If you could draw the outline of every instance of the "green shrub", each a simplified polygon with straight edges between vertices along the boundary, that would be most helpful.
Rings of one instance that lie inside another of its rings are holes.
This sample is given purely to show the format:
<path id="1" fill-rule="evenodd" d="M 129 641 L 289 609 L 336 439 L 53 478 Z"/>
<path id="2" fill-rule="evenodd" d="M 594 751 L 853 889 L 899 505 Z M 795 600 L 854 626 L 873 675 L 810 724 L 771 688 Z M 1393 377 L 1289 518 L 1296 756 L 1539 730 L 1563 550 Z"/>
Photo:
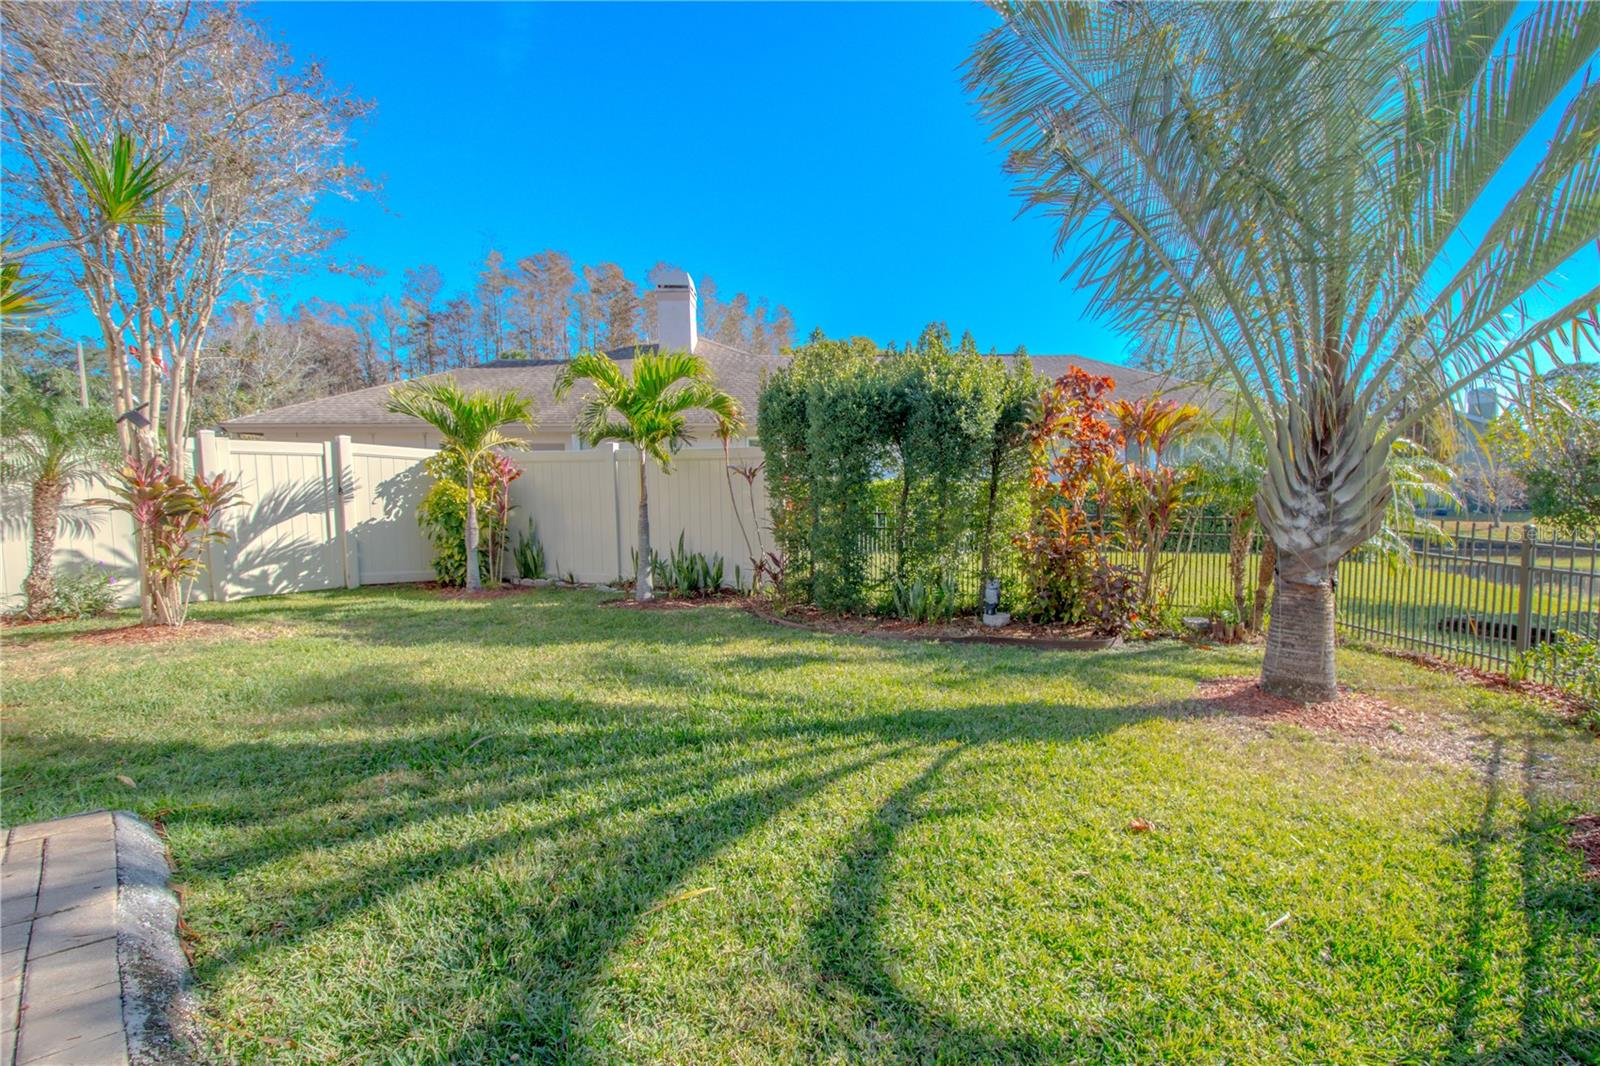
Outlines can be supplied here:
<path id="1" fill-rule="evenodd" d="M 462 483 L 460 460 L 444 452 L 426 460 L 425 469 L 435 479 L 418 506 L 417 519 L 433 549 L 433 567 L 437 579 L 442 585 L 464 586 L 466 573 L 465 535 L 466 491 Z M 490 575 L 490 546 L 498 541 L 500 513 L 496 491 L 496 480 L 489 471 L 479 471 L 476 488 L 479 529 L 479 573 Z"/>
<path id="2" fill-rule="evenodd" d="M 979 570 L 1003 572 L 1015 554 L 1013 536 L 1024 519 L 1026 452 L 1021 425 L 1038 385 L 1029 366 L 983 357 L 969 335 L 953 347 L 948 329 L 935 323 L 905 350 L 880 349 L 868 340 L 830 341 L 819 334 L 795 351 L 790 366 L 768 378 L 759 400 L 759 434 L 765 454 L 773 532 L 791 589 L 779 590 L 831 610 L 857 610 L 882 597 L 892 583 L 934 582 L 966 557 L 977 556 Z M 887 538 L 875 529 L 874 514 L 881 509 L 889 517 Z"/>
<path id="3" fill-rule="evenodd" d="M 38 617 L 54 619 L 76 619 L 94 617 L 108 612 L 115 604 L 118 596 L 117 581 L 99 566 L 56 575 L 53 594 Z"/>
<path id="4" fill-rule="evenodd" d="M 1555 640 L 1539 643 L 1523 653 L 1508 672 L 1512 680 L 1520 682 L 1535 677 L 1540 677 L 1574 699 L 1587 723 L 1592 727 L 1600 727 L 1600 638 L 1589 637 L 1564 629 L 1558 631 Z"/>

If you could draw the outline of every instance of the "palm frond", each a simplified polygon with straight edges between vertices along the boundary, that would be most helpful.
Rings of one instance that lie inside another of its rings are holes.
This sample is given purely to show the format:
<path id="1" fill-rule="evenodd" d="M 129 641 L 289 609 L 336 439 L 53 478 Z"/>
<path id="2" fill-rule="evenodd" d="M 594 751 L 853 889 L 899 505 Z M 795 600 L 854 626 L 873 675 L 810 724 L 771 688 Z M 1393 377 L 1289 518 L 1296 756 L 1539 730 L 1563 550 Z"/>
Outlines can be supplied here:
<path id="1" fill-rule="evenodd" d="M 716 420 L 719 434 L 729 435 L 739 423 L 737 401 L 711 383 L 709 367 L 702 358 L 680 352 L 637 354 L 630 378 L 609 356 L 588 352 L 574 359 L 556 380 L 556 396 L 564 396 L 580 379 L 592 382 L 596 389 L 582 404 L 574 426 L 581 438 L 592 446 L 609 439 L 632 445 L 668 471 L 672 454 L 691 440 L 685 413 L 699 408 L 709 411 Z"/>
<path id="2" fill-rule="evenodd" d="M 523 443 L 521 439 L 506 435 L 501 428 L 513 424 L 534 425 L 530 400 L 508 390 L 496 392 L 482 390 L 464 392 L 453 378 L 443 378 L 411 382 L 392 388 L 387 406 L 390 411 L 419 419 L 439 432 L 444 446 L 459 453 L 470 463 L 488 450 Z"/>
<path id="3" fill-rule="evenodd" d="M 137 141 L 122 129 L 114 132 L 108 149 L 102 150 L 76 129 L 69 133 L 69 152 L 61 160 L 77 180 L 105 223 L 112 226 L 151 224 L 161 219 L 157 197 L 177 180 L 175 175 L 162 176 L 169 156 L 139 156 Z"/>
<path id="4" fill-rule="evenodd" d="M 554 395 L 557 400 L 563 399 L 579 381 L 588 380 L 604 393 L 618 395 L 628 388 L 627 378 L 615 361 L 601 353 L 585 351 L 572 358 L 558 376 L 554 385 Z"/>
<path id="5" fill-rule="evenodd" d="M 52 308 L 41 298 L 42 282 L 26 275 L 20 263 L 9 262 L 0 265 L 0 318 L 21 318 L 45 313 Z"/>

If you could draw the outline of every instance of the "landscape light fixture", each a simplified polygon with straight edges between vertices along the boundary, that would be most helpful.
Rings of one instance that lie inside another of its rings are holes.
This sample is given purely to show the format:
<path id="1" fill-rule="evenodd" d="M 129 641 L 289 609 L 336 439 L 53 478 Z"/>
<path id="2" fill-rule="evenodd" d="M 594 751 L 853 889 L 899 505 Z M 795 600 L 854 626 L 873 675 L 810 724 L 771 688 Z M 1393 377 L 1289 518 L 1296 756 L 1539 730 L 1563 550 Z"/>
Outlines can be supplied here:
<path id="1" fill-rule="evenodd" d="M 983 591 L 983 614 L 992 615 L 999 613 L 1000 603 L 1001 581 L 996 577 L 991 577 L 984 580 Z"/>

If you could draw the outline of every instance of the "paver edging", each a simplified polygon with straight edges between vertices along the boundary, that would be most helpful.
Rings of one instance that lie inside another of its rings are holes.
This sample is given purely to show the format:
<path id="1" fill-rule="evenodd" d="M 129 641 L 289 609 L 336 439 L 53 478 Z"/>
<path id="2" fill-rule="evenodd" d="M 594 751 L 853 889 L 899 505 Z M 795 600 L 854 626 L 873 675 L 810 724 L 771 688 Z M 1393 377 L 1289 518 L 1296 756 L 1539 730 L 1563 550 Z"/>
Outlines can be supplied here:
<path id="1" fill-rule="evenodd" d="M 129 811 L 113 811 L 118 886 L 116 913 L 117 952 L 122 981 L 123 1019 L 131 1066 L 160 1063 L 181 1066 L 200 1062 L 189 966 L 178 939 L 179 900 L 168 884 L 170 872 L 165 845 L 153 828 Z"/>

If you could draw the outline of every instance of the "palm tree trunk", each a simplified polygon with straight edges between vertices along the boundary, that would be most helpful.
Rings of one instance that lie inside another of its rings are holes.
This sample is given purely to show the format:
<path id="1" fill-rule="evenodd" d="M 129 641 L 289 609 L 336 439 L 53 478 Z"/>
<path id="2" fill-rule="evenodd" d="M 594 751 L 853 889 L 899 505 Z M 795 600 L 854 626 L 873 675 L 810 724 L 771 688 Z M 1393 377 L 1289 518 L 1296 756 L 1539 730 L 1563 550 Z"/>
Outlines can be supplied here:
<path id="1" fill-rule="evenodd" d="M 646 476 L 646 458 L 641 450 L 640 457 L 640 494 L 638 540 L 635 585 L 635 601 L 640 602 L 650 602 L 653 598 L 652 571 L 651 563 L 652 559 L 650 544 Z"/>
<path id="2" fill-rule="evenodd" d="M 481 587 L 478 565 L 478 552 L 479 530 L 474 484 L 475 479 L 473 467 L 469 462 L 468 467 L 466 488 L 465 541 L 466 548 L 465 571 L 465 586 L 468 591 L 478 591 Z"/>
<path id="3" fill-rule="evenodd" d="M 1246 619 L 1245 575 L 1248 552 L 1253 533 L 1253 509 L 1236 513 L 1230 530 L 1228 568 L 1238 620 L 1242 622 Z"/>
<path id="4" fill-rule="evenodd" d="M 28 618 L 40 618 L 44 616 L 54 598 L 55 587 L 53 561 L 60 510 L 65 490 L 64 484 L 51 478 L 38 480 L 33 486 L 31 506 L 32 538 L 30 569 L 24 583 L 26 599 L 25 613 Z"/>
<path id="5" fill-rule="evenodd" d="M 1254 593 L 1254 599 L 1250 621 L 1251 630 L 1259 633 L 1265 617 L 1268 596 L 1272 586 L 1277 556 L 1276 546 L 1270 537 L 1263 537 L 1263 546 L 1258 568 L 1257 583 Z"/>
<path id="6" fill-rule="evenodd" d="M 1262 687 L 1268 692 L 1301 702 L 1319 702 L 1333 699 L 1337 694 L 1334 657 L 1335 637 L 1335 606 L 1333 582 L 1330 573 L 1304 573 L 1287 577 L 1280 570 L 1275 579 L 1275 590 L 1262 675 Z"/>

